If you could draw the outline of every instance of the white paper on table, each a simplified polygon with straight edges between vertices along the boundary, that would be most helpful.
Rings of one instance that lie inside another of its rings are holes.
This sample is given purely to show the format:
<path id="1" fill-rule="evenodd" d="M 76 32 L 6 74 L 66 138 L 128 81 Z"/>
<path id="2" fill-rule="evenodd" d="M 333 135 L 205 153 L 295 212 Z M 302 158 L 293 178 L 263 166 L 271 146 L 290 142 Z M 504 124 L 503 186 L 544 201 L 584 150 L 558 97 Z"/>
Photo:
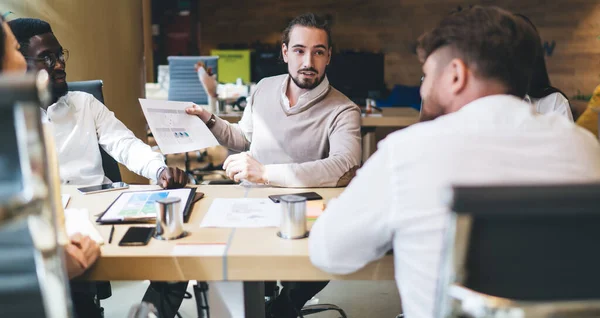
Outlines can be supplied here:
<path id="1" fill-rule="evenodd" d="M 276 227 L 280 225 L 280 219 L 281 209 L 280 205 L 273 202 L 269 199 L 249 198 L 230 199 L 219 198 L 214 199 L 207 213 L 201 222 L 200 227 L 224 227 L 231 228 L 235 227 L 246 228 L 271 227 Z"/>
<path id="2" fill-rule="evenodd" d="M 183 153 L 202 149 L 214 146 L 219 145 L 218 141 L 198 116 L 187 115 L 185 109 L 192 106 L 192 102 L 180 102 L 157 100 L 139 99 L 142 110 L 155 139 L 160 149 L 163 154 Z"/>
<path id="3" fill-rule="evenodd" d="M 89 218 L 88 209 L 72 209 L 64 209 L 65 219 L 65 225 L 67 234 L 69 237 L 77 233 L 88 236 L 99 244 L 103 244 L 104 240 L 98 231 Z"/>
<path id="4" fill-rule="evenodd" d="M 68 194 L 61 194 L 61 198 L 63 209 L 67 209 L 66 208 L 70 199 L 70 195 Z"/>

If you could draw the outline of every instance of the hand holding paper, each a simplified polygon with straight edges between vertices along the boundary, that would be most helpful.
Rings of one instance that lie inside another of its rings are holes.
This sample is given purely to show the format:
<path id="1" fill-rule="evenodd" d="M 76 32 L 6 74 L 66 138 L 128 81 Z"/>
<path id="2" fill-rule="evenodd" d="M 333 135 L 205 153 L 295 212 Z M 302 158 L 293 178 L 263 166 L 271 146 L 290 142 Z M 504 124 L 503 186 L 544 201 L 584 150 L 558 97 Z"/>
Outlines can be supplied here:
<path id="1" fill-rule="evenodd" d="M 186 113 L 185 109 L 194 105 L 190 102 L 179 102 L 156 100 L 139 99 L 144 114 L 155 139 L 163 154 L 183 153 L 206 148 L 213 146 L 218 145 L 218 141 L 206 126 L 202 120 L 196 116 L 191 116 Z"/>

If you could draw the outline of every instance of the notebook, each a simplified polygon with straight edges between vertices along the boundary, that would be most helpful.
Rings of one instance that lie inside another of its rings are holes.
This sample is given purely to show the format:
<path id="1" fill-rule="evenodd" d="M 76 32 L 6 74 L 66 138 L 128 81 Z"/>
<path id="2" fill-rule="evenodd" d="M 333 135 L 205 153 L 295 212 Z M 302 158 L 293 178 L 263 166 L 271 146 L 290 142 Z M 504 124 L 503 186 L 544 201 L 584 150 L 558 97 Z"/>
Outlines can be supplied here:
<path id="1" fill-rule="evenodd" d="M 87 209 L 76 209 L 73 208 L 64 210 L 66 232 L 69 237 L 75 234 L 79 233 L 83 235 L 88 236 L 98 244 L 104 244 L 104 240 L 92 222 L 90 221 L 88 211 Z"/>

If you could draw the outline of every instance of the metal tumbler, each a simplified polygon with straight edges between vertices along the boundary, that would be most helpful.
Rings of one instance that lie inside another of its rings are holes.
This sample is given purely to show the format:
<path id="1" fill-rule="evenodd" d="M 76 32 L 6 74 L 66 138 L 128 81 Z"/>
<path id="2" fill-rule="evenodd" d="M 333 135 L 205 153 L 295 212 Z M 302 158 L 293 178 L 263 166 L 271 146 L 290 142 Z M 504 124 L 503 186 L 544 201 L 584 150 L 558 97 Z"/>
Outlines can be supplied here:
<path id="1" fill-rule="evenodd" d="M 157 212 L 156 219 L 156 225 L 155 238 L 162 240 L 172 240 L 182 238 L 188 234 L 184 231 L 183 213 L 180 209 L 180 203 L 181 199 L 176 197 L 168 197 L 155 202 Z"/>
<path id="2" fill-rule="evenodd" d="M 307 237 L 308 235 L 306 216 L 306 198 L 304 197 L 293 195 L 285 195 L 280 198 L 282 215 L 281 214 L 280 230 L 277 235 L 285 239 L 299 239 Z"/>

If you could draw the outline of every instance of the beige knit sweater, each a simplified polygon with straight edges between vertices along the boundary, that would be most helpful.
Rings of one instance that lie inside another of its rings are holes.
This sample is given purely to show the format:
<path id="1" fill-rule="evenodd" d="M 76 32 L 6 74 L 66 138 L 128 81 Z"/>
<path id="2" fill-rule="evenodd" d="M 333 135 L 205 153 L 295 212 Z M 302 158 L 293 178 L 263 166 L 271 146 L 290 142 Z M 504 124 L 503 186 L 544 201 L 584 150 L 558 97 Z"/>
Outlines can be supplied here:
<path id="1" fill-rule="evenodd" d="M 288 187 L 333 187 L 348 185 L 361 161 L 360 109 L 344 95 L 330 86 L 326 77 L 318 87 L 302 95 L 295 106 L 290 107 L 286 94 L 289 75 L 281 75 L 263 79 L 259 82 L 246 107 L 241 121 L 236 125 L 219 118 L 211 130 L 221 144 L 236 151 L 249 151 L 254 158 L 265 165 L 270 185 Z"/>

